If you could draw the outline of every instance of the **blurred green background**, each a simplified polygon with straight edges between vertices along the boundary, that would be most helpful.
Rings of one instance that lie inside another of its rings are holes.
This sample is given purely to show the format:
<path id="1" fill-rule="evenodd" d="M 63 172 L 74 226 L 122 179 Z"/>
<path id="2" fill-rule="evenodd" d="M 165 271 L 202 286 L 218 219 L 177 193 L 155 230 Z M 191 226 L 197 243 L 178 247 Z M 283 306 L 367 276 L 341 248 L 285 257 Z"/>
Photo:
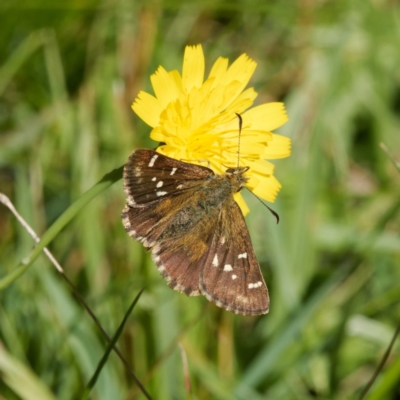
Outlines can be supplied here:
<path id="1" fill-rule="evenodd" d="M 139 90 L 151 91 L 149 77 L 161 63 L 167 69 L 181 69 L 184 45 L 202 43 L 208 70 L 219 55 L 233 60 L 245 52 L 259 63 L 251 84 L 260 94 L 255 104 L 284 100 L 291 120 L 277 132 L 292 138 L 293 155 L 277 162 L 276 174 L 283 186 L 274 207 L 282 219 L 277 227 L 268 211 L 252 196 L 246 196 L 252 211 L 246 220 L 271 294 L 270 314 L 258 318 L 237 316 L 216 308 L 201 297 L 188 298 L 168 288 L 147 253 L 124 232 L 119 216 L 125 202 L 121 180 L 97 197 L 48 246 L 112 336 L 139 289 L 146 288 L 117 345 L 154 399 L 356 399 L 376 369 L 394 333 L 400 317 L 400 173 L 379 144 L 384 143 L 395 158 L 400 154 L 400 3 L 392 0 L 300 0 L 296 2 L 247 0 L 181 2 L 173 0 L 89 0 L 53 2 L 49 0 L 2 0 L 0 7 L 0 192 L 4 192 L 40 236 L 79 196 L 95 184 L 104 174 L 124 164 L 129 154 L 138 147 L 156 147 L 149 137 L 150 129 L 134 115 L 130 107 Z M 23 276 L 0 293 L 0 399 L 78 399 L 108 345 L 50 262 L 42 255 Z M 7 209 L 0 204 L 0 277 L 6 276 L 30 251 L 34 242 Z M 145 399 L 115 354 L 111 355 L 90 398 L 102 400 Z M 400 399 L 400 344 L 398 340 L 385 366 L 367 398 L 377 400 Z M 192 392 L 186 390 L 182 354 L 186 355 Z"/>

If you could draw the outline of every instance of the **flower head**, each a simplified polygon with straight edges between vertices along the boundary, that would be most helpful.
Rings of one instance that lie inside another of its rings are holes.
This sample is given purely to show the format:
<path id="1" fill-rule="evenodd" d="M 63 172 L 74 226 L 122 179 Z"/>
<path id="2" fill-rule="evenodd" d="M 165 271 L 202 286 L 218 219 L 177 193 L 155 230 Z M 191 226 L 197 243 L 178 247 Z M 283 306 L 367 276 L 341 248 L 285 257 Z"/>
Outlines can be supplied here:
<path id="1" fill-rule="evenodd" d="M 201 45 L 185 47 L 182 75 L 176 70 L 168 72 L 161 66 L 150 78 L 156 96 L 141 91 L 132 106 L 137 115 L 153 128 L 150 136 L 153 140 L 165 143 L 158 148 L 158 152 L 182 161 L 203 165 L 207 161 L 215 173 L 224 173 L 228 167 L 238 167 L 239 127 L 237 114 L 241 115 L 243 124 L 240 140 L 240 150 L 239 165 L 251 167 L 245 175 L 249 178 L 246 187 L 262 199 L 273 203 L 281 186 L 273 174 L 275 165 L 265 160 L 283 158 L 290 155 L 290 139 L 270 132 L 285 123 L 288 119 L 283 103 L 267 103 L 249 109 L 257 95 L 253 88 L 245 89 L 257 64 L 244 53 L 228 67 L 228 59 L 220 57 L 214 64 L 208 77 L 204 82 L 205 61 Z M 249 210 L 241 195 L 237 193 L 235 197 L 245 216 Z"/>

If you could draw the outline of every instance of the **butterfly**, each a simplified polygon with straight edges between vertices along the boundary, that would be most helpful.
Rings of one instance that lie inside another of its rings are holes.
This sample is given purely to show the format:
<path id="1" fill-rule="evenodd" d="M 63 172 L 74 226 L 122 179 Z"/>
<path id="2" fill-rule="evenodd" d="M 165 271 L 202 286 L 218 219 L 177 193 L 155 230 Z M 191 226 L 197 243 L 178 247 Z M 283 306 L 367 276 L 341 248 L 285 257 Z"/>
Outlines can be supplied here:
<path id="1" fill-rule="evenodd" d="M 209 168 L 180 161 L 148 149 L 138 149 L 131 154 L 124 168 L 124 187 L 127 203 L 122 213 L 123 226 L 129 235 L 142 243 L 146 249 L 151 250 L 153 259 L 159 271 L 170 287 L 189 296 L 203 295 L 217 306 L 234 313 L 248 316 L 266 314 L 269 308 L 269 298 L 268 291 L 255 254 L 243 215 L 232 195 L 244 187 L 248 179 L 244 174 L 250 168 L 246 167 L 228 168 L 224 175 L 216 174 Z"/>

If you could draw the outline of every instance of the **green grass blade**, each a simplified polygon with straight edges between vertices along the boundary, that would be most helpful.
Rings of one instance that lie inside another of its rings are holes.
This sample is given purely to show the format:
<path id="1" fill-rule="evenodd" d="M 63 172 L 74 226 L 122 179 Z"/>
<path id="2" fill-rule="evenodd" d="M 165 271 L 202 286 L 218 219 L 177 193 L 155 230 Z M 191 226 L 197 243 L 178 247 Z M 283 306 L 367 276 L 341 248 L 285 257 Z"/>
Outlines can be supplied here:
<path id="1" fill-rule="evenodd" d="M 392 389 L 398 384 L 400 377 L 400 359 L 398 358 L 387 371 L 384 375 L 380 383 L 367 399 L 372 400 L 378 400 L 384 398 L 385 395 L 389 394 Z M 367 385 L 362 392 L 360 396 L 360 400 L 365 399 L 368 393 L 384 366 L 389 356 L 398 336 L 400 333 L 400 323 L 399 323 L 391 341 L 383 357 L 370 380 Z"/>
<path id="2" fill-rule="evenodd" d="M 0 69 L 0 95 L 1 95 L 13 77 L 23 64 L 39 47 L 43 45 L 45 41 L 44 30 L 40 30 L 31 33 L 18 47 L 3 65 Z"/>
<path id="3" fill-rule="evenodd" d="M 394 389 L 398 384 L 400 379 L 400 358 L 397 358 L 395 361 L 387 370 L 383 375 L 382 378 L 370 395 L 366 397 L 369 400 L 380 400 L 388 397 Z M 361 400 L 364 397 L 360 397 Z"/>
<path id="4" fill-rule="evenodd" d="M 90 380 L 87 385 L 83 395 L 81 399 L 88 399 L 91 391 L 96 383 L 99 376 L 111 352 L 117 341 L 122 333 L 124 327 L 130 315 L 137 303 L 144 289 L 142 289 L 135 298 L 132 303 L 125 315 L 123 319 L 111 341 L 108 345 L 106 351 L 101 359 L 95 372 Z M 140 385 L 142 391 L 147 399 L 151 400 L 150 396 L 142 385 L 137 381 L 138 385 Z"/>
<path id="5" fill-rule="evenodd" d="M 90 189 L 69 207 L 53 224 L 46 232 L 38 244 L 27 257 L 23 259 L 17 267 L 10 273 L 0 280 L 0 290 L 4 289 L 26 272 L 26 271 L 38 257 L 46 246 L 50 243 L 67 224 L 94 198 L 113 184 L 122 178 L 123 166 L 107 174 L 95 185 Z"/>
<path id="6" fill-rule="evenodd" d="M 299 333 L 302 327 L 306 325 L 325 298 L 329 295 L 338 282 L 347 274 L 348 269 L 340 269 L 327 280 L 309 300 L 306 304 L 302 305 L 296 314 L 294 318 L 290 319 L 286 327 L 282 329 L 280 333 L 273 342 L 269 343 L 249 367 L 244 375 L 241 383 L 237 386 L 236 393 L 240 398 L 246 398 L 248 392 L 251 387 L 256 385 L 272 371 L 276 362 L 288 346 L 292 343 L 294 339 Z"/>
<path id="7" fill-rule="evenodd" d="M 0 346 L 0 373 L 2 381 L 23 400 L 55 400 L 55 397 L 43 382 L 40 377 L 34 374 L 34 372 L 7 352 L 3 346 Z"/>

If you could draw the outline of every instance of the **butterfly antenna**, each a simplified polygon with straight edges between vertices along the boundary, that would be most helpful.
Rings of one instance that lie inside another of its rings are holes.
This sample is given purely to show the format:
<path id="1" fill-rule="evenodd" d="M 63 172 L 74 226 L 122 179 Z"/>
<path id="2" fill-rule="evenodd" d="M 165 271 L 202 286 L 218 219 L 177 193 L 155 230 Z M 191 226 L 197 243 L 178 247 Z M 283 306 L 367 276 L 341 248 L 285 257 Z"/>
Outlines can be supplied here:
<path id="1" fill-rule="evenodd" d="M 240 143 L 242 128 L 243 121 L 242 117 L 239 113 L 235 113 L 238 118 L 239 122 L 239 131 L 238 148 L 238 156 L 237 167 L 239 167 L 240 153 Z"/>
<path id="2" fill-rule="evenodd" d="M 280 220 L 279 214 L 263 202 L 260 198 L 247 188 L 245 189 L 247 189 L 267 208 L 276 219 L 276 223 L 278 224 Z"/>

